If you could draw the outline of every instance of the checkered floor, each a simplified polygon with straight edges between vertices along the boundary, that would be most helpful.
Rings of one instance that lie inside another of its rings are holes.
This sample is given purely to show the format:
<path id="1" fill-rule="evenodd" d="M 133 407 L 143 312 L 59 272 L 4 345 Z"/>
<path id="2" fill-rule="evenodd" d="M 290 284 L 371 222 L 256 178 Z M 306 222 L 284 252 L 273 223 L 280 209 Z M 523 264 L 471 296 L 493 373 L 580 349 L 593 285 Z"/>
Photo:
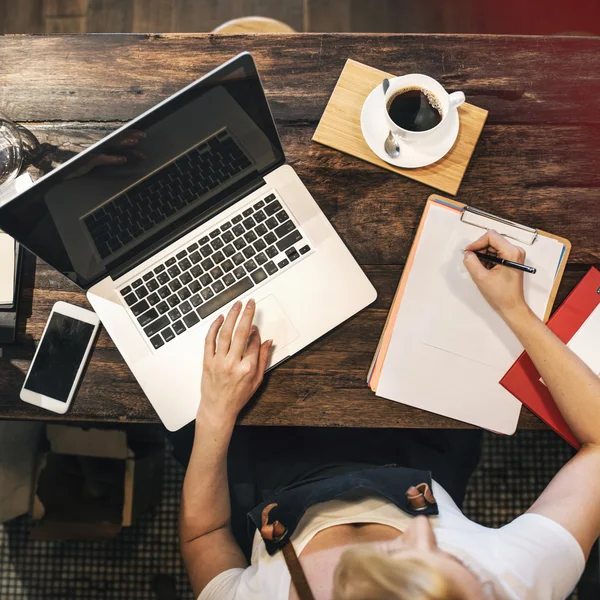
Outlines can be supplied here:
<path id="1" fill-rule="evenodd" d="M 0 527 L 0 600 L 149 600 L 192 600 L 192 595 L 178 551 L 176 524 L 183 472 L 167 450 L 165 456 L 165 475 L 162 501 L 152 512 L 141 517 L 132 528 L 123 530 L 116 540 L 104 543 L 88 542 L 31 542 L 27 537 L 32 522 L 27 518 L 19 518 Z M 487 526 L 498 527 L 525 511 L 556 472 L 572 455 L 571 449 L 551 432 L 521 431 L 511 438 L 486 434 L 483 459 L 472 479 L 465 506 L 465 513 L 472 519 Z M 176 589 L 175 595 L 157 589 Z"/>

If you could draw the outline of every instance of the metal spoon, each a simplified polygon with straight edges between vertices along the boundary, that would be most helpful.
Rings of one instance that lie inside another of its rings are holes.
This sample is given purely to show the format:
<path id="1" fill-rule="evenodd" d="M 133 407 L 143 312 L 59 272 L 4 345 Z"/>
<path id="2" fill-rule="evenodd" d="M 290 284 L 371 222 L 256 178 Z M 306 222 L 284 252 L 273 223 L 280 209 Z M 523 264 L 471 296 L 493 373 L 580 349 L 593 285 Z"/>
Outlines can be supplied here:
<path id="1" fill-rule="evenodd" d="M 398 142 L 390 130 L 389 134 L 384 143 L 384 148 L 389 157 L 393 159 L 397 158 L 400 154 L 400 147 Z M 386 78 L 384 78 L 382 83 L 384 95 L 386 94 L 389 87 L 389 80 Z"/>

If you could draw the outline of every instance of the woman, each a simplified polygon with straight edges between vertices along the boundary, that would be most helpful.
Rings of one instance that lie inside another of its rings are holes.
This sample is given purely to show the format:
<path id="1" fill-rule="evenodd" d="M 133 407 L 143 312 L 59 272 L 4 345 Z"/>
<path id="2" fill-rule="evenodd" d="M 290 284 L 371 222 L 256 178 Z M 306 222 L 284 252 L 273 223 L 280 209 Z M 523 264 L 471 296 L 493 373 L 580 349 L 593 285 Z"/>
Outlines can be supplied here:
<path id="1" fill-rule="evenodd" d="M 447 456 L 413 445 L 405 465 L 374 468 L 371 461 L 351 465 L 330 464 L 300 477 L 286 476 L 296 483 L 281 490 L 285 477 L 260 488 L 257 506 L 249 511 L 248 535 L 253 537 L 250 567 L 242 549 L 248 539 L 239 523 L 239 496 L 243 496 L 244 477 L 231 482 L 234 493 L 230 503 L 227 467 L 228 449 L 236 418 L 262 381 L 271 341 L 261 343 L 258 332 L 251 327 L 254 305 L 250 301 L 233 332 L 242 308 L 237 303 L 226 317 L 215 320 L 206 340 L 201 402 L 195 426 L 195 440 L 184 485 L 180 525 L 181 549 L 195 594 L 203 600 L 305 598 L 344 600 L 391 599 L 431 600 L 512 599 L 565 599 L 581 576 L 586 559 L 600 531 L 600 381 L 529 309 L 524 301 L 522 272 L 499 265 L 487 270 L 472 251 L 491 247 L 502 257 L 523 263 L 525 252 L 491 230 L 467 248 L 463 262 L 482 294 L 517 336 L 535 364 L 566 420 L 583 446 L 574 458 L 564 466 L 527 513 L 498 530 L 484 528 L 465 518 L 445 488 L 455 484 L 451 467 L 433 469 L 433 481 L 420 463 L 424 457 Z M 455 485 L 453 496 L 459 500 L 465 485 Z M 279 456 L 279 446 L 270 443 L 269 456 Z M 296 448 L 299 458 L 311 448 Z M 235 439 L 230 452 L 238 452 Z M 379 445 L 380 434 L 371 435 Z"/>

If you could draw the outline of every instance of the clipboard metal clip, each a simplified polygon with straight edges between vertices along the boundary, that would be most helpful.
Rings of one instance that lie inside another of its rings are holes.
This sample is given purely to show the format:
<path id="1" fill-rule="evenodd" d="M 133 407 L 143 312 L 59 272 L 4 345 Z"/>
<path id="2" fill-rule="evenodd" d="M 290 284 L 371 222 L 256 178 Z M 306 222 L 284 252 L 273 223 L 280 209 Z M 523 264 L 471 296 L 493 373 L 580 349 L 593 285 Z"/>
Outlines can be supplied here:
<path id="1" fill-rule="evenodd" d="M 538 235 L 538 231 L 530 227 L 522 225 L 486 212 L 469 206 L 462 209 L 461 220 L 462 222 L 488 230 L 489 229 L 496 229 L 500 234 L 518 241 L 522 243 L 530 245 L 534 243 Z"/>

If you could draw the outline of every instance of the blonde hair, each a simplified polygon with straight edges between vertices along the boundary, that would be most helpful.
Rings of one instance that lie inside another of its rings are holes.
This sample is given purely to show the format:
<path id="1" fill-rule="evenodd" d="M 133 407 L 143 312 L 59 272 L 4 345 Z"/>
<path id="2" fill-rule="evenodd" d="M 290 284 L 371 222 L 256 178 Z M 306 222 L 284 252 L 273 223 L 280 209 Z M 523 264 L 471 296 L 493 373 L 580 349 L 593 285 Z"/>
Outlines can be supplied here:
<path id="1" fill-rule="evenodd" d="M 334 573 L 333 600 L 463 600 L 456 587 L 442 575 L 431 568 L 426 561 L 417 557 L 394 558 L 368 548 L 352 548 L 343 553 Z"/>

